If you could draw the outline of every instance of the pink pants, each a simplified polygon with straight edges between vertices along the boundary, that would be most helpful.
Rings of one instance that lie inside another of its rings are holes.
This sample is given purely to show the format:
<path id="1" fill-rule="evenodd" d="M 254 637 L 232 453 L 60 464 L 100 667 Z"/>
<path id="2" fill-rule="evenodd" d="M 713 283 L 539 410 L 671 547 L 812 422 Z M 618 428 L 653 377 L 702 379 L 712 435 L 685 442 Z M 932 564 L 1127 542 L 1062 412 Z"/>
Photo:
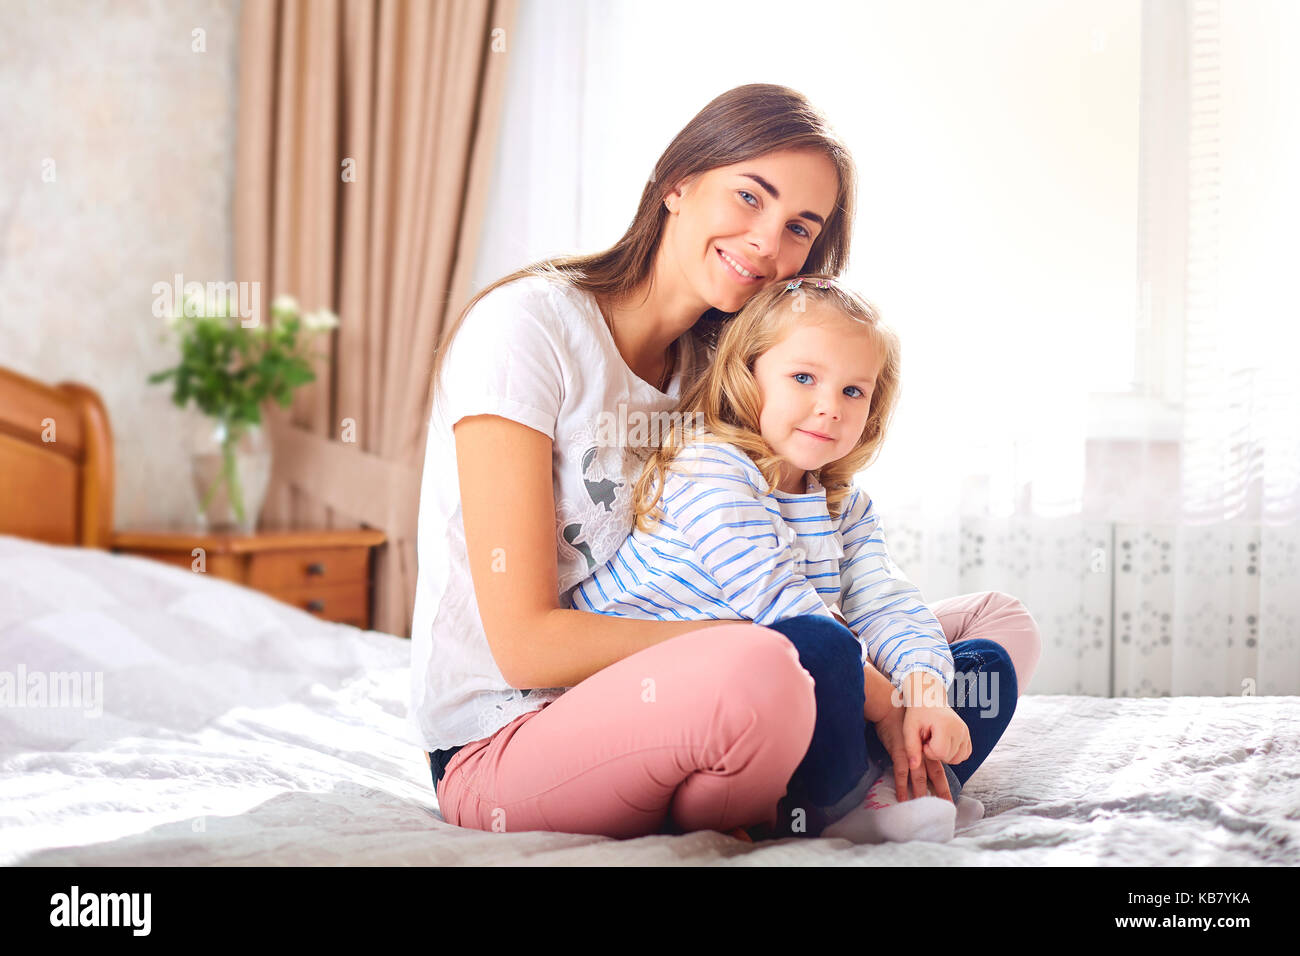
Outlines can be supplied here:
<path id="1" fill-rule="evenodd" d="M 460 827 L 505 832 L 540 830 L 628 838 L 663 832 L 666 817 L 680 832 L 776 823 L 777 805 L 808 748 L 815 723 L 814 681 L 800 664 L 794 645 L 779 633 L 749 622 L 686 633 L 638 652 L 601 670 L 537 711 L 522 715 L 489 737 L 466 744 L 451 760 L 436 793 L 444 820 Z M 1041 653 L 1040 635 L 1033 618 L 1018 600 L 1000 592 L 981 592 L 931 604 L 949 642 L 981 637 L 1001 643 L 1013 661 L 1020 690 L 1027 687 Z"/>

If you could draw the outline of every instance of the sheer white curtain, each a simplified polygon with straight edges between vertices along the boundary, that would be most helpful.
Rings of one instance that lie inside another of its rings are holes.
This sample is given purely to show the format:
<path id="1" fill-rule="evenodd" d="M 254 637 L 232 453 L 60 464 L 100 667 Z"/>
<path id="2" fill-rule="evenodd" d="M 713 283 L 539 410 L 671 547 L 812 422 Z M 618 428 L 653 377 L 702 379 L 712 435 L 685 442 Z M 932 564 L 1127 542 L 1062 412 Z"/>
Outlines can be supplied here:
<path id="1" fill-rule="evenodd" d="M 828 114 L 853 149 L 862 179 L 849 282 L 876 303 L 904 340 L 904 395 L 883 455 L 859 480 L 879 503 L 894 558 L 931 600 L 977 590 L 1003 590 L 1022 598 L 1041 623 L 1046 648 L 1031 691 L 1115 695 L 1300 693 L 1300 388 L 1293 373 L 1298 310 L 1283 283 L 1297 260 L 1300 76 L 1289 52 L 1300 38 L 1300 8 L 1281 0 L 1040 3 L 1036 0 L 887 2 L 638 3 L 633 0 L 523 0 L 514 37 L 508 105 L 475 286 L 543 255 L 607 247 L 625 230 L 655 160 L 674 134 L 714 95 L 745 82 L 777 82 L 799 89 Z"/>

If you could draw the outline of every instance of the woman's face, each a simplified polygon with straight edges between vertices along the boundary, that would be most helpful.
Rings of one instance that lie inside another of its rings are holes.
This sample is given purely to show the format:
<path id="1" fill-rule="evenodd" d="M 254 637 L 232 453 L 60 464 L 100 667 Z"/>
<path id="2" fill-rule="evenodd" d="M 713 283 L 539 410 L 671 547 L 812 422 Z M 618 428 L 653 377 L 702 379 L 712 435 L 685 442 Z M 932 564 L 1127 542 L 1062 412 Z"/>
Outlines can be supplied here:
<path id="1" fill-rule="evenodd" d="M 754 362 L 754 375 L 761 397 L 760 429 L 762 436 L 785 461 L 779 490 L 802 494 L 804 472 L 813 471 L 852 452 L 865 429 L 873 392 L 884 359 L 867 330 L 855 327 L 829 305 L 810 305 L 802 320 Z"/>
<path id="2" fill-rule="evenodd" d="M 671 214 L 666 224 L 662 248 L 672 277 L 708 306 L 729 313 L 737 312 L 752 295 L 771 280 L 793 277 L 803 267 L 813 244 L 832 214 L 839 185 L 836 168 L 828 157 L 817 151 L 778 151 L 732 165 L 712 169 L 684 183 L 665 197 Z"/>

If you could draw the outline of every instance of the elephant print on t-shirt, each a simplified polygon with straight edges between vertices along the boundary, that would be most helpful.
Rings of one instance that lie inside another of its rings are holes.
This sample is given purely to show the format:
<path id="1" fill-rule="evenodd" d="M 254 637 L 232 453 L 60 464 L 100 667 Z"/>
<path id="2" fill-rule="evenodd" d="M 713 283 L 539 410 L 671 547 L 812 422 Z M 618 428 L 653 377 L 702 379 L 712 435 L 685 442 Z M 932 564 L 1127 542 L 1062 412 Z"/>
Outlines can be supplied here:
<path id="1" fill-rule="evenodd" d="M 585 557 L 589 570 L 595 567 L 596 563 L 589 547 L 580 537 L 582 530 L 582 523 L 578 521 L 563 524 L 561 531 L 562 539 Z"/>
<path id="2" fill-rule="evenodd" d="M 584 481 L 588 495 L 593 503 L 603 504 L 607 512 L 612 511 L 612 505 L 615 499 L 615 490 L 623 483 L 614 481 L 607 477 L 603 477 L 598 480 L 592 480 L 588 473 L 596 461 L 599 448 L 594 445 L 583 454 L 582 462 Z"/>
<path id="3" fill-rule="evenodd" d="M 631 487 L 640 473 L 641 460 L 624 446 L 605 444 L 598 440 L 595 426 L 578 430 L 568 438 L 567 462 L 580 464 L 581 493 L 564 497 L 557 503 L 557 539 L 561 591 L 581 581 L 611 556 L 624 541 L 632 526 Z M 574 482 L 565 481 L 566 489 L 572 489 Z"/>

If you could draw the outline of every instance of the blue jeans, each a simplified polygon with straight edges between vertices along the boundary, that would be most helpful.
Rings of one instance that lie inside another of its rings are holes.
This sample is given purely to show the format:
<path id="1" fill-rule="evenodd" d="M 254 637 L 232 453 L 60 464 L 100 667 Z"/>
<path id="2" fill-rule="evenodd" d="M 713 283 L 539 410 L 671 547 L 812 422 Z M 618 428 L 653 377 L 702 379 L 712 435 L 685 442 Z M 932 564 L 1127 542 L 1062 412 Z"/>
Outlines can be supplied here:
<path id="1" fill-rule="evenodd" d="M 839 622 L 820 615 L 803 615 L 767 625 L 794 643 L 802 666 L 814 679 L 817 716 L 813 736 L 806 755 L 794 772 L 778 811 L 778 834 L 789 835 L 790 808 L 806 808 L 806 828 L 797 835 L 817 836 L 823 827 L 859 804 L 871 782 L 891 766 L 889 755 L 864 715 L 865 697 L 861 645 L 856 636 Z M 949 692 L 949 703 L 968 726 L 972 747 L 971 756 L 961 764 L 946 769 L 953 798 L 989 754 L 1005 730 L 1013 714 L 1018 696 L 1015 671 L 1008 654 L 998 643 L 982 638 L 959 641 L 950 645 L 956 676 Z"/>

